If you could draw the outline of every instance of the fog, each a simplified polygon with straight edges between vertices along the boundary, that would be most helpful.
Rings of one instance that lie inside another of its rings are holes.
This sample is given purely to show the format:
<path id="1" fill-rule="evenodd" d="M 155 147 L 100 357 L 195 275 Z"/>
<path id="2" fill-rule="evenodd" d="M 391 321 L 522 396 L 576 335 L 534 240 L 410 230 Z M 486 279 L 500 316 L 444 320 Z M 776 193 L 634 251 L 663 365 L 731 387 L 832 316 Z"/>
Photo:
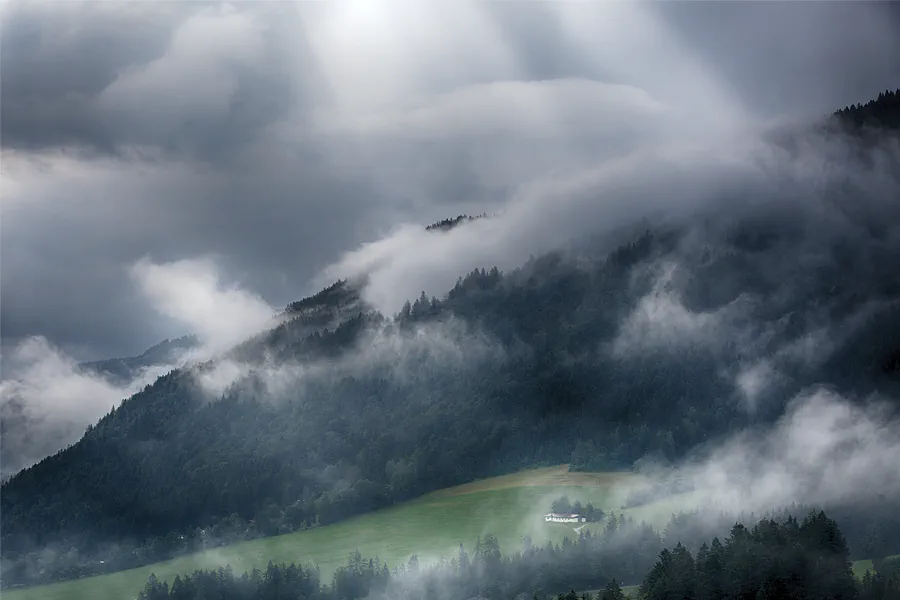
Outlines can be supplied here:
<path id="1" fill-rule="evenodd" d="M 302 403 L 316 403 L 315 395 L 307 395 L 306 384 L 327 384 L 345 378 L 365 378 L 377 374 L 400 385 L 427 385 L 439 369 L 444 376 L 465 372 L 477 365 L 497 364 L 505 359 L 510 350 L 478 329 L 461 320 L 452 318 L 439 323 L 428 323 L 402 330 L 391 322 L 368 327 L 359 340 L 336 357 L 314 357 L 304 360 L 276 358 L 267 348 L 260 360 L 243 360 L 226 353 L 197 370 L 195 377 L 207 393 L 210 401 L 218 399 L 222 394 L 251 377 L 265 386 L 261 400 L 277 405 L 289 398 Z"/>
<path id="2" fill-rule="evenodd" d="M 80 439 L 85 429 L 120 403 L 122 399 L 135 393 L 169 369 L 164 365 L 147 368 L 125 386 L 118 386 L 97 375 L 82 371 L 74 360 L 44 338 L 36 337 L 20 343 L 10 356 L 3 356 L 4 379 L 0 384 L 0 421 L 2 425 L 2 477 L 7 477 Z"/>
<path id="3" fill-rule="evenodd" d="M 325 4 L 133 4 L 123 11 L 106 4 L 7 5 L 3 15 L 2 151 L 4 164 L 2 325 L 5 348 L 33 335 L 43 335 L 81 360 L 130 355 L 181 331 L 181 324 L 151 310 L 145 295 L 127 292 L 131 266 L 143 257 L 160 264 L 216 255 L 222 273 L 238 278 L 270 305 L 280 306 L 319 289 L 319 271 L 352 270 L 361 260 L 354 250 L 381 238 L 403 222 L 417 226 L 460 213 L 503 213 L 509 218 L 470 251 L 457 248 L 448 257 L 423 247 L 420 258 L 394 257 L 394 264 L 416 267 L 392 295 L 387 292 L 394 270 L 372 286 L 380 308 L 421 290 L 440 295 L 470 263 L 518 264 L 532 254 L 594 227 L 610 227 L 647 212 L 672 211 L 715 200 L 718 187 L 758 176 L 746 155 L 766 122 L 818 118 L 839 106 L 873 97 L 900 74 L 893 11 L 883 3 L 777 5 L 770 3 L 702 4 L 571 3 L 519 4 L 462 2 L 441 6 L 347 2 Z M 44 318 L 63 295 L 69 309 Z M 766 23 L 765 43 L 757 40 L 760 22 Z"/>
<path id="4" fill-rule="evenodd" d="M 673 465 L 642 458 L 635 469 L 654 486 L 646 500 L 667 506 L 757 513 L 798 502 L 837 506 L 900 493 L 900 427 L 894 398 L 857 397 L 853 390 L 816 386 L 795 390 L 795 374 L 820 368 L 874 317 L 896 309 L 887 266 L 900 260 L 900 143 L 894 138 L 863 150 L 852 136 L 822 132 L 816 123 L 834 109 L 873 97 L 900 78 L 900 41 L 894 9 L 875 4 L 825 3 L 457 3 L 442 5 L 349 0 L 329 3 L 179 4 L 4 6 L 2 18 L 2 270 L 3 380 L 0 384 L 3 478 L 77 441 L 88 426 L 162 374 L 186 364 L 211 403 L 246 392 L 273 404 L 317 402 L 308 387 L 377 374 L 399 385 L 425 387 L 434 377 L 465 378 L 474 366 L 497 365 L 529 347 L 505 346 L 476 326 L 456 317 L 407 328 L 381 321 L 336 357 L 287 358 L 262 342 L 281 321 L 282 307 L 344 278 L 364 282 L 362 300 L 389 319 L 421 293 L 442 298 L 467 271 L 497 266 L 505 273 L 550 250 L 596 241 L 610 249 L 629 227 L 679 230 L 677 249 L 633 275 L 634 304 L 594 354 L 564 360 L 610 359 L 618 366 L 694 352 L 739 358 L 717 368 L 749 422 L 791 399 L 776 422 L 710 441 Z M 728 274 L 696 271 L 733 250 L 725 244 L 736 225 L 776 232 L 776 243 L 752 261 L 762 291 L 732 294 Z M 122 384 L 78 367 L 83 360 L 136 355 L 161 339 L 196 334 L 199 345 L 169 364 L 152 364 Z M 321 475 L 331 490 L 344 489 L 358 474 L 358 466 L 343 464 Z M 443 232 L 425 230 L 426 224 L 463 213 L 492 215 Z M 671 499 L 667 486 L 674 476 L 695 490 Z M 408 467 L 402 456 L 383 465 L 390 476 Z M 709 297 L 699 298 L 693 285 L 711 280 Z M 843 306 L 854 287 L 869 300 Z M 433 398 L 423 392 L 413 406 L 426 408 Z M 504 549 L 517 549 L 520 540 L 500 540 Z M 624 486 L 611 497 L 624 499 L 633 488 Z M 831 251 L 846 247 L 843 264 Z"/>
<path id="5" fill-rule="evenodd" d="M 155 264 L 145 258 L 134 264 L 131 273 L 135 284 L 158 312 L 179 322 L 190 332 L 197 336 L 203 346 L 200 356 L 221 352 L 274 324 L 278 311 L 257 295 L 242 289 L 234 283 L 229 284 L 222 281 L 213 258 L 205 257 L 198 259 L 177 261 L 172 263 Z"/>
<path id="6" fill-rule="evenodd" d="M 668 509 L 723 511 L 733 514 L 763 514 L 796 504 L 829 508 L 844 507 L 897 497 L 900 493 L 900 472 L 897 468 L 896 457 L 900 447 L 900 436 L 897 432 L 900 420 L 895 403 L 885 398 L 871 397 L 862 402 L 853 402 L 832 389 L 818 387 L 806 390 L 790 401 L 786 412 L 773 426 L 751 428 L 697 450 L 687 459 L 675 465 L 643 463 L 638 473 L 652 481 L 662 483 L 661 489 L 647 497 L 645 503 L 662 502 Z M 674 477 L 695 491 L 669 496 L 664 489 Z"/>
<path id="7" fill-rule="evenodd" d="M 24 340 L 3 356 L 3 378 L 0 389 L 3 430 L 2 441 L 2 474 L 6 477 L 77 441 L 87 428 L 124 400 L 173 369 L 212 359 L 247 338 L 275 325 L 277 312 L 256 295 L 241 288 L 236 282 L 223 280 L 213 257 L 157 264 L 145 258 L 135 263 L 131 270 L 131 285 L 144 296 L 156 312 L 174 320 L 197 338 L 198 346 L 177 355 L 171 363 L 146 365 L 131 381 L 121 382 L 89 369 L 81 368 L 74 358 L 45 338 L 38 336 Z"/>

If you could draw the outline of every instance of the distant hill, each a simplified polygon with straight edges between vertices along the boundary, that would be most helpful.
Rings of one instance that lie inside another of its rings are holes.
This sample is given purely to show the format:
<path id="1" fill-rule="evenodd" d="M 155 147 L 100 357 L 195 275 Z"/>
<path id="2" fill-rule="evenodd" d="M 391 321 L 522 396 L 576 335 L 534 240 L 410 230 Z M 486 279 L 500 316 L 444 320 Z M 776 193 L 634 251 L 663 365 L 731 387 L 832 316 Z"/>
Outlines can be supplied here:
<path id="1" fill-rule="evenodd" d="M 711 212 L 702 219 L 630 232 L 613 248 L 593 241 L 539 256 L 508 272 L 479 264 L 441 297 L 418 296 L 391 315 L 379 314 L 363 301 L 364 282 L 339 281 L 313 296 L 286 306 L 283 323 L 210 362 L 171 372 L 103 417 L 78 443 L 17 474 L 1 488 L 3 584 L 61 579 L 83 575 L 100 563 L 126 569 L 183 552 L 187 542 L 215 531 L 220 541 L 294 531 L 331 523 L 454 484 L 540 465 L 569 462 L 574 470 L 627 470 L 647 455 L 674 462 L 692 449 L 750 425 L 770 423 L 783 414 L 787 400 L 804 387 L 820 383 L 858 394 L 900 391 L 897 357 L 900 347 L 900 226 L 882 198 L 874 209 L 848 193 L 811 209 L 757 201 L 740 210 Z M 136 357 L 93 368 L 106 373 L 125 373 L 147 358 Z M 754 368 L 772 368 L 764 386 L 753 383 Z M 151 356 L 183 348 L 176 339 Z M 450 229 L 471 218 L 450 219 Z"/>
<path id="2" fill-rule="evenodd" d="M 108 378 L 117 383 L 124 383 L 132 380 L 138 375 L 140 371 L 149 367 L 161 365 L 172 365 L 178 363 L 186 351 L 199 347 L 199 342 L 195 336 L 190 335 L 171 340 L 167 339 L 153 346 L 140 355 L 131 357 L 109 359 L 80 363 L 77 367 L 85 372 L 91 372 Z"/>

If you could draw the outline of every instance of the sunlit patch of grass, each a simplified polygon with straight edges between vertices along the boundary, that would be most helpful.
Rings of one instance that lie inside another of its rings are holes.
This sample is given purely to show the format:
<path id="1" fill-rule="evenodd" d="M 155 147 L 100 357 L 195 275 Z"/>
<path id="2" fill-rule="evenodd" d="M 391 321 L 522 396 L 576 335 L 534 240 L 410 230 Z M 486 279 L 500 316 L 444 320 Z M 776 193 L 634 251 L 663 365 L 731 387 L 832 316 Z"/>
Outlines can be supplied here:
<path id="1" fill-rule="evenodd" d="M 872 559 L 865 559 L 863 560 L 859 560 L 852 562 L 852 569 L 855 576 L 860 579 L 864 576 L 867 570 L 873 574 L 876 572 Z M 900 559 L 900 554 L 886 557 L 888 559 Z"/>
<path id="2" fill-rule="evenodd" d="M 548 510 L 553 499 L 565 494 L 573 501 L 590 502 L 604 511 L 617 510 L 635 476 L 628 473 L 569 473 L 566 464 L 477 481 L 431 493 L 418 499 L 327 526 L 284 535 L 247 541 L 122 572 L 24 589 L 5 591 L 3 600 L 95 600 L 133 598 L 153 572 L 162 580 L 171 581 L 175 575 L 228 564 L 238 573 L 257 567 L 263 569 L 269 561 L 319 565 L 324 581 L 329 583 L 334 570 L 346 563 L 347 555 L 358 549 L 366 557 L 377 556 L 391 567 L 407 561 L 414 553 L 424 562 L 454 556 L 461 542 L 471 552 L 476 538 L 490 532 L 499 538 L 502 551 L 511 553 L 520 549 L 526 534 L 536 543 L 561 542 L 566 537 L 573 538 L 577 535 L 569 524 L 546 524 L 541 516 Z"/>

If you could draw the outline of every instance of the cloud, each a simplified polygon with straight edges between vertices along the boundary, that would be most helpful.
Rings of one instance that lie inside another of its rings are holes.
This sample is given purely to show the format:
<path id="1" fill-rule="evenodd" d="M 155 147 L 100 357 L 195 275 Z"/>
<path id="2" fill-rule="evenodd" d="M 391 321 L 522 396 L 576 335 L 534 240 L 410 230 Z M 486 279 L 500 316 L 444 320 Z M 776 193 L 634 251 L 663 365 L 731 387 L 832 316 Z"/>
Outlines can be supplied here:
<path id="1" fill-rule="evenodd" d="M 661 350 L 667 352 L 677 352 L 686 347 L 699 345 L 707 347 L 729 336 L 725 330 L 730 326 L 726 319 L 738 309 L 738 301 L 715 311 L 703 312 L 693 312 L 684 305 L 677 290 L 673 289 L 672 281 L 677 265 L 672 262 L 662 266 L 661 271 L 649 292 L 639 299 L 634 309 L 625 319 L 611 345 L 612 354 L 618 357 L 637 356 L 649 350 Z"/>
<path id="2" fill-rule="evenodd" d="M 895 498 L 900 492 L 900 474 L 896 467 L 896 457 L 900 451 L 900 423 L 895 408 L 882 399 L 873 398 L 864 403 L 853 402 L 834 391 L 818 388 L 805 391 L 791 402 L 785 415 L 769 431 L 749 430 L 710 450 L 704 460 L 697 460 L 681 466 L 678 471 L 685 480 L 691 482 L 708 503 L 735 511 L 762 512 L 797 502 L 823 506 L 844 505 L 882 495 Z"/>
<path id="3" fill-rule="evenodd" d="M 115 7 L 106 3 L 7 6 L 0 58 L 4 79 L 0 118 L 4 170 L 2 304 L 0 319 L 7 345 L 39 333 L 88 359 L 135 352 L 177 331 L 165 316 L 132 322 L 149 308 L 140 294 L 124 294 L 131 264 L 148 254 L 166 263 L 215 252 L 223 273 L 236 275 L 270 304 L 281 305 L 313 291 L 309 279 L 353 249 L 384 236 L 397 223 L 423 224 L 463 212 L 502 212 L 508 228 L 486 232 L 495 240 L 446 255 L 446 266 L 426 248 L 415 272 L 435 271 L 423 284 L 403 280 L 393 301 L 426 288 L 440 294 L 471 263 L 511 265 L 585 229 L 610 226 L 646 212 L 687 209 L 714 192 L 716 178 L 739 177 L 735 146 L 742 128 L 779 113 L 779 105 L 811 114 L 874 94 L 897 73 L 896 38 L 882 2 L 861 9 L 837 3 L 778 8 L 751 3 L 742 6 L 463 2 L 445 6 L 395 6 L 391 3 L 257 3 L 232 6 L 197 2 Z M 729 41 L 757 35 L 759 21 L 772 23 L 765 47 L 735 46 Z M 66 296 L 69 310 L 53 311 L 55 299 Z M 778 60 L 753 58 L 778 47 Z"/>
<path id="4" fill-rule="evenodd" d="M 275 356 L 269 347 L 260 361 L 242 360 L 229 354 L 202 365 L 194 371 L 194 376 L 212 400 L 218 398 L 232 386 L 237 385 L 252 376 L 266 388 L 264 399 L 277 403 L 288 397 L 301 402 L 317 402 L 316 396 L 307 397 L 307 384 L 326 384 L 346 378 L 364 378 L 375 373 L 402 386 L 412 385 L 431 381 L 437 370 L 443 375 L 466 370 L 485 363 L 497 363 L 506 359 L 507 351 L 498 341 L 461 320 L 452 318 L 439 322 L 419 324 L 410 329 L 401 329 L 391 322 L 369 325 L 354 345 L 345 349 L 336 357 L 313 357 L 300 360 Z"/>
<path id="5" fill-rule="evenodd" d="M 745 403 L 747 410 L 753 412 L 758 406 L 761 399 L 767 391 L 780 382 L 781 376 L 773 366 L 771 360 L 762 359 L 747 365 L 741 365 L 735 377 L 735 385 Z"/>
<path id="6" fill-rule="evenodd" d="M 880 240 L 857 230 L 852 217 L 842 215 L 844 201 L 859 205 L 892 197 L 888 188 L 875 193 L 855 193 L 836 200 L 836 204 L 809 204 L 786 195 L 772 194 L 781 209 L 791 206 L 789 213 L 768 214 L 764 204 L 751 211 L 712 215 L 698 222 L 685 223 L 677 248 L 633 273 L 630 288 L 635 304 L 619 324 L 615 338 L 601 349 L 617 360 L 638 359 L 651 354 L 660 358 L 696 350 L 717 363 L 722 378 L 730 380 L 744 409 L 753 414 L 760 408 L 782 408 L 786 399 L 811 382 L 840 380 L 827 365 L 851 347 L 873 346 L 854 338 L 860 334 L 871 335 L 873 319 L 884 321 L 897 306 L 896 293 L 883 286 L 894 276 L 878 268 L 869 270 L 868 265 L 879 264 L 875 256 L 889 256 L 900 251 L 900 222 L 885 215 L 882 222 L 887 231 Z M 868 366 L 855 365 L 854 385 L 875 385 L 875 381 L 858 374 Z M 853 272 L 853 286 L 840 283 Z M 852 255 L 848 249 L 848 240 L 852 240 Z M 749 233 L 755 240 L 741 237 Z"/>
<path id="7" fill-rule="evenodd" d="M 320 125 L 326 132 L 377 135 L 424 140 L 438 138 L 450 143 L 459 140 L 487 140 L 501 136 L 505 138 L 547 141 L 615 135 L 617 139 L 627 139 L 641 132 L 645 135 L 659 124 L 659 118 L 668 108 L 642 89 L 579 78 L 568 78 L 545 81 L 499 81 L 462 87 L 411 106 L 393 104 L 385 110 L 359 115 L 335 113 L 332 121 L 324 120 Z"/>
<path id="8" fill-rule="evenodd" d="M 409 224 L 398 227 L 378 241 L 366 243 L 346 253 L 314 281 L 320 283 L 328 278 L 369 275 L 368 298 L 377 307 L 396 311 L 405 298 L 416 297 L 423 288 L 428 294 L 443 295 L 455 282 L 457 277 L 473 268 L 496 266 L 507 270 L 521 264 L 530 256 L 560 247 L 572 239 L 592 234 L 605 234 L 650 212 L 658 216 L 696 210 L 715 201 L 730 189 L 760 186 L 757 166 L 748 160 L 739 159 L 749 151 L 741 142 L 731 146 L 707 148 L 695 147 L 688 141 L 650 149 L 641 148 L 590 167 L 580 162 L 571 165 L 561 164 L 553 171 L 538 178 L 526 179 L 513 189 L 501 213 L 495 218 L 477 221 L 444 233 L 425 232 L 423 226 Z"/>
<path id="9" fill-rule="evenodd" d="M 144 258 L 133 265 L 131 272 L 133 283 L 148 300 L 153 309 L 179 323 L 197 336 L 200 346 L 184 353 L 177 364 L 153 364 L 141 369 L 129 382 L 119 384 L 78 366 L 75 359 L 43 337 L 29 338 L 12 347 L 4 357 L 3 379 L 0 383 L 0 423 L 3 429 L 3 475 L 9 475 L 80 439 L 86 426 L 93 424 L 113 407 L 151 383 L 159 376 L 187 362 L 191 364 L 214 357 L 241 341 L 275 324 L 275 310 L 257 296 L 223 280 L 213 259 L 206 257 L 158 264 Z M 221 392 L 242 373 L 233 369 L 226 374 L 222 371 L 234 366 L 226 362 L 217 365 L 214 372 L 205 372 L 200 376 L 203 382 Z"/>
<path id="10" fill-rule="evenodd" d="M 274 324 L 276 310 L 257 295 L 246 291 L 235 285 L 224 283 L 213 260 L 209 258 L 189 259 L 163 264 L 156 264 L 145 258 L 134 264 L 131 272 L 135 283 L 157 311 L 184 324 L 211 352 L 221 352 Z"/>
<path id="11" fill-rule="evenodd" d="M 724 86 L 753 105 L 757 111 L 789 115 L 829 114 L 836 107 L 858 102 L 857 98 L 871 97 L 900 78 L 900 43 L 896 35 L 900 22 L 900 14 L 896 7 L 883 6 L 876 2 L 858 2 L 852 9 L 835 3 L 822 3 L 814 6 L 797 3 L 759 3 L 730 2 L 706 5 L 694 3 L 679 4 L 667 3 L 656 6 L 661 19 L 687 48 L 702 58 L 705 68 L 716 75 Z M 872 70 L 858 68 L 863 64 L 872 65 Z"/>
<path id="12" fill-rule="evenodd" d="M 123 386 L 114 385 L 101 376 L 80 370 L 74 360 L 44 338 L 36 337 L 20 343 L 8 356 L 4 356 L 4 378 L 0 383 L 0 422 L 2 426 L 2 473 L 4 477 L 30 465 L 80 439 L 86 427 L 94 423 L 112 408 L 168 371 L 170 367 L 161 365 L 146 369 L 134 380 Z"/>
<path id="13" fill-rule="evenodd" d="M 288 92 L 275 81 L 279 73 L 267 41 L 277 38 L 266 24 L 266 9 L 252 6 L 240 11 L 227 5 L 202 2 L 179 6 L 174 4 L 154 8 L 134 4 L 120 11 L 107 5 L 84 6 L 80 3 L 68 3 L 51 12 L 42 7 L 19 6 L 9 10 L 5 20 L 14 34 L 4 41 L 5 51 L 3 61 L 5 80 L 2 132 L 5 147 L 30 150 L 36 148 L 79 148 L 91 153 L 120 154 L 138 146 L 150 156 L 164 152 L 210 159 L 253 137 L 251 132 L 285 113 Z M 269 88 L 268 115 L 259 114 L 257 106 L 248 111 L 243 101 L 254 98 L 253 86 L 261 83 Z"/>
<path id="14" fill-rule="evenodd" d="M 276 308 L 347 276 L 368 274 L 367 299 L 388 315 L 422 291 L 441 296 L 469 269 L 496 265 L 506 270 L 579 236 L 610 231 L 648 215 L 661 220 L 770 200 L 795 205 L 841 182 L 860 188 L 853 218 L 881 224 L 896 218 L 876 199 L 895 189 L 888 148 L 873 171 L 840 169 L 847 146 L 810 141 L 792 153 L 768 142 L 765 121 L 781 114 L 782 102 L 805 116 L 874 94 L 898 71 L 892 22 L 875 6 L 805 3 L 795 8 L 631 5 L 626 3 L 459 3 L 443 6 L 372 3 L 262 3 L 231 7 L 213 3 L 138 4 L 114 8 L 108 4 L 18 5 L 3 12 L 0 105 L 4 198 L 0 212 L 2 251 L 0 319 L 5 356 L 37 334 L 78 360 L 135 354 L 164 338 L 196 331 L 208 347 L 225 348 L 265 326 Z M 721 308 L 697 311 L 676 289 L 644 300 L 633 324 L 645 341 L 706 335 L 732 314 Z M 423 224 L 457 214 L 486 212 L 499 215 L 446 233 L 425 233 Z M 778 23 L 765 48 L 736 51 L 725 42 L 758 32 L 757 21 Z M 729 373 L 748 397 L 764 394 L 749 359 L 746 373 Z M 770 46 L 782 48 L 777 61 L 752 58 Z M 837 36 L 847 42 L 837 55 L 828 44 Z M 654 339 L 654 321 L 673 330 Z M 859 236 L 865 224 L 853 229 L 825 228 Z M 829 49 L 825 60 L 809 48 Z"/>
<path id="15" fill-rule="evenodd" d="M 232 114 L 234 100 L 240 85 L 241 70 L 251 68 L 264 57 L 263 31 L 250 16 L 226 5 L 202 9 L 188 18 L 174 30 L 164 55 L 143 65 L 133 65 L 121 72 L 117 78 L 97 95 L 96 109 L 104 115 L 108 127 L 121 131 L 131 129 L 136 143 L 166 146 L 194 128 L 225 125 Z"/>
<path id="16" fill-rule="evenodd" d="M 130 391 L 70 370 L 74 360 L 136 354 L 163 338 L 195 331 L 209 349 L 221 350 L 266 327 L 276 308 L 344 277 L 367 274 L 366 299 L 389 316 L 422 291 L 440 296 L 471 268 L 496 265 L 505 270 L 580 236 L 609 232 L 642 218 L 693 223 L 714 212 L 744 215 L 770 203 L 788 207 L 783 216 L 803 239 L 864 241 L 871 258 L 854 264 L 890 264 L 895 255 L 898 209 L 883 200 L 897 193 L 897 146 L 880 149 L 870 169 L 848 160 L 850 144 L 807 137 L 791 148 L 772 143 L 768 121 L 786 115 L 813 119 L 845 104 L 871 98 L 900 75 L 896 8 L 886 3 L 410 3 L 372 2 L 202 4 L 198 3 L 25 3 L 5 7 L 0 45 L 0 129 L 4 193 L 0 216 L 3 352 L 23 362 L 14 378 L 3 380 L 5 423 L 26 414 L 43 428 L 25 454 L 25 463 L 68 442 Z M 662 278 L 623 325 L 616 346 L 622 357 L 639 348 L 721 343 L 722 327 L 749 349 L 741 365 L 726 373 L 749 406 L 760 405 L 786 365 L 822 359 L 825 342 L 844 330 L 823 319 L 768 357 L 763 346 L 772 331 L 741 328 L 752 298 L 698 309 L 684 293 L 680 280 Z M 297 366 L 282 371 L 289 383 L 321 373 L 383 365 L 409 375 L 419 342 L 441 350 L 451 364 L 464 357 L 455 330 L 402 338 L 385 331 L 368 341 L 388 359 L 363 349 L 348 363 Z M 813 243 L 789 261 L 771 261 L 764 272 L 770 281 L 791 282 L 829 263 Z M 260 365 L 220 362 L 204 381 L 216 395 Z M 423 225 L 445 217 L 485 211 L 499 215 L 444 233 L 425 233 Z M 24 430 L 4 434 L 4 446 L 25 441 Z M 834 195 L 854 200 L 835 208 Z"/>

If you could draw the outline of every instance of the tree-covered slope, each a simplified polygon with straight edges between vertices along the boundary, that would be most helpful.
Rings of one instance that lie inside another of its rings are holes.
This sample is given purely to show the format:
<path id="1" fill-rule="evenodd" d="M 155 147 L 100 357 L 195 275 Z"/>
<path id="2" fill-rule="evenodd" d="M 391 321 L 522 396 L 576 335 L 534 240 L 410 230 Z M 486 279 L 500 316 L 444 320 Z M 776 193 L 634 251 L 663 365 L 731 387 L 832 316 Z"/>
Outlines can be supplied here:
<path id="1" fill-rule="evenodd" d="M 328 523 L 453 484 L 534 465 L 568 462 L 576 469 L 626 469 L 646 455 L 669 461 L 746 426 L 774 421 L 797 391 L 814 384 L 830 384 L 857 395 L 898 390 L 900 222 L 896 198 L 868 197 L 850 188 L 840 194 L 789 204 L 753 200 L 742 210 L 716 211 L 655 226 L 607 254 L 586 243 L 541 256 L 510 272 L 478 266 L 440 298 L 418 297 L 394 315 L 380 315 L 363 302 L 365 282 L 338 282 L 314 297 L 288 306 L 285 322 L 210 362 L 173 371 L 123 403 L 88 430 L 81 441 L 22 472 L 2 486 L 4 583 L 75 576 L 104 562 L 123 568 L 192 549 L 195 543 L 271 534 Z"/>

